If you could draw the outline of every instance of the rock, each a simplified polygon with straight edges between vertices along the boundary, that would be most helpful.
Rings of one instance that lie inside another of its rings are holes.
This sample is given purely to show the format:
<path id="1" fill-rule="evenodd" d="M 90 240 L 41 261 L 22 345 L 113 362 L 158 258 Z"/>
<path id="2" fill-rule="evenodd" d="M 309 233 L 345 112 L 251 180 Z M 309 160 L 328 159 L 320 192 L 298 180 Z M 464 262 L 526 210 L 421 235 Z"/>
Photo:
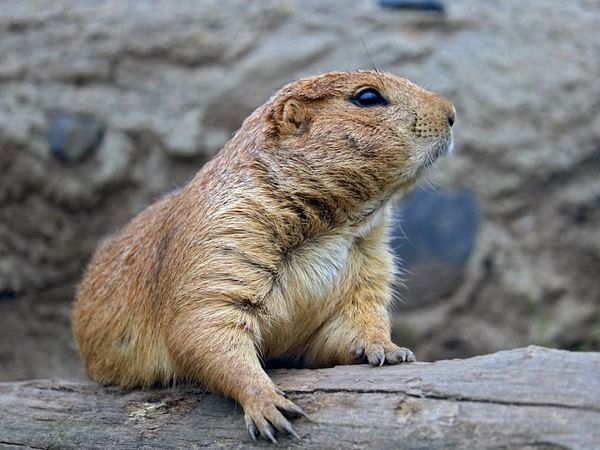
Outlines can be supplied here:
<path id="1" fill-rule="evenodd" d="M 445 8 L 443 3 L 439 1 L 421 0 L 379 0 L 379 5 L 386 8 L 390 8 L 412 10 L 430 11 L 440 13 L 445 13 Z"/>
<path id="2" fill-rule="evenodd" d="M 53 114 L 51 118 L 48 133 L 48 143 L 51 154 L 63 162 L 69 163 L 78 162 L 98 147 L 102 140 L 104 131 L 104 126 L 98 122 L 90 118 L 62 112 Z"/>
<path id="3" fill-rule="evenodd" d="M 409 272 L 404 276 L 406 285 L 401 294 L 406 306 L 421 307 L 430 302 L 437 302 L 450 295 L 460 283 L 467 263 L 474 249 L 478 228 L 480 222 L 479 209 L 474 193 L 468 190 L 449 192 L 434 191 L 421 188 L 410 195 L 400 206 L 396 226 L 397 233 L 392 240 L 392 244 L 400 261 L 400 269 Z"/>

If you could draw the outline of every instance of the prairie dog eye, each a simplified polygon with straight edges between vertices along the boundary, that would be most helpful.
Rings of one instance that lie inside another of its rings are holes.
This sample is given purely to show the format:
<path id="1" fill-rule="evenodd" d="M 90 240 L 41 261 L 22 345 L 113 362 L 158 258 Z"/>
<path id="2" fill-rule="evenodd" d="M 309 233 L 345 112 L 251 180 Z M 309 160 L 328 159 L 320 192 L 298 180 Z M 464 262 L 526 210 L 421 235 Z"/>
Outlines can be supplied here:
<path id="1" fill-rule="evenodd" d="M 369 87 L 360 90 L 355 94 L 351 97 L 350 101 L 356 105 L 361 107 L 384 106 L 388 104 L 388 100 L 383 97 L 376 89 Z"/>

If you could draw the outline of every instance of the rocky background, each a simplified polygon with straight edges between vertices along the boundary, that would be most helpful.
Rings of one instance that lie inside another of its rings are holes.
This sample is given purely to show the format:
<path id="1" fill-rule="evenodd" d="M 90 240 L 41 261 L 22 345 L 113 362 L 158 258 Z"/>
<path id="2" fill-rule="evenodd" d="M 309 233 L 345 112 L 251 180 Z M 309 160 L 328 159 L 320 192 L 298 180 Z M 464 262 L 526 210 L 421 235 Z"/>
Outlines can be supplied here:
<path id="1" fill-rule="evenodd" d="M 252 110 L 283 84 L 302 76 L 326 71 L 373 67 L 396 73 L 449 97 L 458 111 L 455 154 L 439 164 L 426 183 L 400 206 L 393 242 L 406 268 L 395 312 L 395 337 L 424 360 L 466 356 L 533 343 L 575 350 L 600 350 L 600 29 L 600 3 L 590 0 L 527 2 L 520 1 L 445 0 L 443 12 L 388 9 L 373 1 L 149 1 L 115 0 L 98 2 L 22 0 L 4 3 L 0 9 L 0 380 L 83 375 L 69 331 L 69 313 L 74 287 L 98 239 L 112 232 L 164 192 L 183 184 L 217 151 Z"/>

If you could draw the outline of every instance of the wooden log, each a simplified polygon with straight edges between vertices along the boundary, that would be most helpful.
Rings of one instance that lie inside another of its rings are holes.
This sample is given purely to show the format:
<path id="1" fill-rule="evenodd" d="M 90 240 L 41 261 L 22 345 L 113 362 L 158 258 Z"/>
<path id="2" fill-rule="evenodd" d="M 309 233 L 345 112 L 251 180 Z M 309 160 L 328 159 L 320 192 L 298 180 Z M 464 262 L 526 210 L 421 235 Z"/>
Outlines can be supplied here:
<path id="1" fill-rule="evenodd" d="M 313 421 L 300 419 L 293 423 L 302 440 L 279 435 L 279 447 L 302 448 L 387 448 L 392 449 L 461 448 L 600 449 L 600 353 L 576 353 L 533 346 L 464 360 L 452 360 L 375 368 L 364 365 L 338 367 L 319 370 L 276 370 L 271 374 L 280 387 L 310 415 Z M 0 384 L 0 447 L 114 449 L 223 447 L 240 448 L 271 445 L 264 442 L 254 444 L 246 433 L 240 408 L 233 402 L 191 386 L 129 391 L 79 381 L 38 380 Z"/>

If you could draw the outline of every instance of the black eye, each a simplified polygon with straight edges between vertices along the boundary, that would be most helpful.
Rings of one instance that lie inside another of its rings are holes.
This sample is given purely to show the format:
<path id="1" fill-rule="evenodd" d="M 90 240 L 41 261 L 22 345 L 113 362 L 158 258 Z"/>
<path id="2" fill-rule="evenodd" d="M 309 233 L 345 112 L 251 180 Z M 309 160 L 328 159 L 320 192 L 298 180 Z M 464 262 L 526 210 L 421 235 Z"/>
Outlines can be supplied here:
<path id="1" fill-rule="evenodd" d="M 388 102 L 376 89 L 372 88 L 366 88 L 361 90 L 353 96 L 350 100 L 356 105 L 362 107 L 380 106 L 384 106 L 388 104 Z"/>

